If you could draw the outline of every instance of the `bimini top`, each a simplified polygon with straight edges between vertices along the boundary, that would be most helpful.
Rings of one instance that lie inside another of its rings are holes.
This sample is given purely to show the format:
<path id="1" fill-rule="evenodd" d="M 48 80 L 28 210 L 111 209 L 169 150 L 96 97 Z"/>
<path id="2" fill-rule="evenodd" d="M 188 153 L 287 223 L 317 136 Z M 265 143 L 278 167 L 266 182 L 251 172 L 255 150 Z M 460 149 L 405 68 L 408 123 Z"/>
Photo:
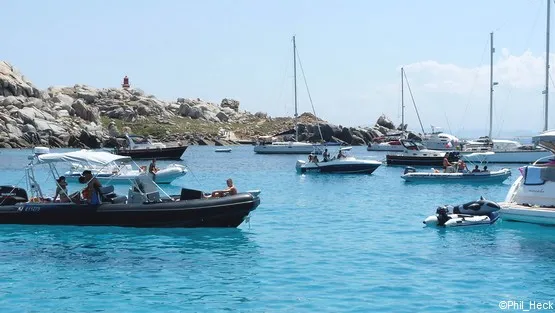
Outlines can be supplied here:
<path id="1" fill-rule="evenodd" d="M 539 135 L 532 138 L 534 144 L 538 145 L 552 152 L 553 153 L 555 153 L 555 130 L 551 130 L 542 133 Z"/>
<path id="2" fill-rule="evenodd" d="M 106 165 L 112 162 L 116 161 L 127 162 L 131 161 L 131 157 L 117 155 L 106 152 L 100 151 L 80 150 L 78 151 L 69 152 L 63 153 L 50 153 L 42 154 L 37 156 L 38 163 L 58 163 L 62 162 L 75 163 L 90 163 L 102 165 Z"/>

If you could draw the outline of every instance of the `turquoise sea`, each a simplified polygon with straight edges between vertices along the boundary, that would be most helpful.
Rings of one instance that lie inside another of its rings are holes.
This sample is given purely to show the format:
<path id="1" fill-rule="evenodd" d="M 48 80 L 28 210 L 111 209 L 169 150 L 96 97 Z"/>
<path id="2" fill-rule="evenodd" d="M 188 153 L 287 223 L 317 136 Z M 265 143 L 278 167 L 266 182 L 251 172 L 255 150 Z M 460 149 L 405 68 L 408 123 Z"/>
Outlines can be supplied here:
<path id="1" fill-rule="evenodd" d="M 481 197 L 502 202 L 510 185 L 519 174 L 516 166 L 512 165 L 513 175 L 505 184 L 476 186 L 465 184 L 406 184 L 400 177 L 404 167 L 381 167 L 372 175 L 300 175 L 295 172 L 295 160 L 307 156 L 255 155 L 251 146 L 232 147 L 232 153 L 214 153 L 215 147 L 192 146 L 183 154 L 190 173 L 166 189 L 176 194 L 182 186 L 210 191 L 224 187 L 226 178 L 232 177 L 240 190 L 260 189 L 262 202 L 249 221 L 236 229 L 134 229 L 111 227 L 71 227 L 0 225 L 0 312 L 402 312 L 497 312 L 501 301 L 523 301 L 525 310 L 530 301 L 542 302 L 555 301 L 555 228 L 501 221 L 494 225 L 445 230 L 423 227 L 422 220 L 433 213 L 438 205 L 463 203 Z M 23 172 L 30 150 L 1 150 L 0 155 L 0 184 L 23 184 Z M 384 153 L 367 152 L 363 146 L 352 149 L 356 156 L 384 158 Z M 45 171 L 41 171 L 39 181 L 47 181 L 44 190 L 51 193 L 54 189 Z M 70 192 L 78 189 L 78 185 L 69 185 Z M 159 162 L 160 167 L 172 162 Z"/>

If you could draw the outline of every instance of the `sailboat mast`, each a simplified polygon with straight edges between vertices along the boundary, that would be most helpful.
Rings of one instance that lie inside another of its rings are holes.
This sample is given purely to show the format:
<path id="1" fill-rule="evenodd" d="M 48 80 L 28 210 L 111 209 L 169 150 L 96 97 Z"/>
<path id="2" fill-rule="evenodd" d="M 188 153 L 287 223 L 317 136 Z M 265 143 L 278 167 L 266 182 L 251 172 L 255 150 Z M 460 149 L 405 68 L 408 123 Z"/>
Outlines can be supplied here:
<path id="1" fill-rule="evenodd" d="M 490 87 L 490 95 L 489 93 L 490 98 L 489 119 L 489 139 L 492 140 L 492 135 L 493 113 L 493 88 L 494 84 L 493 79 L 493 55 L 495 51 L 493 40 L 493 33 L 494 32 L 490 33 Z"/>
<path id="2" fill-rule="evenodd" d="M 544 92 L 545 98 L 545 112 L 544 131 L 548 131 L 548 103 L 549 97 L 548 99 L 549 91 L 549 65 L 550 43 L 550 4 L 551 0 L 547 0 L 547 12 L 546 35 L 546 52 L 545 75 L 545 88 Z"/>
<path id="3" fill-rule="evenodd" d="M 294 86 L 294 97 L 295 115 L 294 113 L 295 119 L 295 141 L 298 141 L 298 125 L 297 127 L 298 121 L 297 100 L 297 88 L 296 59 L 296 47 L 295 36 L 293 36 L 293 58 Z"/>
<path id="4" fill-rule="evenodd" d="M 404 102 L 404 69 L 402 66 L 401 71 L 401 127 L 404 127 L 404 107 L 405 109 Z"/>

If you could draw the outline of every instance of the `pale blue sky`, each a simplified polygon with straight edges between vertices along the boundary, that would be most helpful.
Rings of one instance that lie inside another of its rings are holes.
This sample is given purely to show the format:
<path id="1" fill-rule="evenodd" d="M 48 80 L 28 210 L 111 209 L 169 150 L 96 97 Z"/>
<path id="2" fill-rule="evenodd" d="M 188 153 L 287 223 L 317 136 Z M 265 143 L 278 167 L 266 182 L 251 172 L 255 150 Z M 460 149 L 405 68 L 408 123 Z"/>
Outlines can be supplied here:
<path id="1" fill-rule="evenodd" d="M 465 1 L 425 0 L 307 1 L 297 0 L 269 1 L 225 0 L 189 1 L 61 1 L 3 0 L 1 5 L 3 30 L 0 59 L 10 61 L 40 88 L 56 85 L 88 84 L 97 87 L 117 87 L 124 75 L 129 75 L 132 85 L 165 100 L 181 97 L 200 98 L 219 103 L 224 96 L 241 100 L 241 108 L 252 112 L 263 111 L 275 116 L 292 115 L 291 35 L 297 35 L 297 44 L 317 113 L 334 124 L 353 125 L 372 124 L 382 112 L 388 114 L 395 122 L 399 123 L 399 66 L 407 65 L 407 74 L 425 126 L 435 124 L 462 136 L 473 131 L 487 133 L 488 91 L 487 68 L 489 57 L 485 49 L 491 31 L 495 31 L 496 63 L 499 67 L 494 134 L 502 136 L 525 131 L 535 133 L 543 129 L 543 65 L 545 50 L 545 0 L 473 0 Z M 299 111 L 310 111 L 302 78 L 299 82 Z M 408 107 L 407 120 L 412 128 L 418 128 L 413 108 Z M 551 117 L 555 115 L 555 106 L 551 106 Z"/>

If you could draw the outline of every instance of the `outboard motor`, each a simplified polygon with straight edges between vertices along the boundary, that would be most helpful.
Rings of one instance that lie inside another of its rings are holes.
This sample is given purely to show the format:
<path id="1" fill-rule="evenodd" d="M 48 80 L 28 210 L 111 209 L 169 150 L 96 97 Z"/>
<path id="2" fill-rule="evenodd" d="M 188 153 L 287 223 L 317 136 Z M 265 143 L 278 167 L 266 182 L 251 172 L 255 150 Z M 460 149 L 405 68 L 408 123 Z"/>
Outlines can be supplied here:
<path id="1" fill-rule="evenodd" d="M 417 170 L 413 167 L 409 167 L 411 166 L 407 167 L 406 167 L 404 171 L 404 174 L 411 173 L 417 172 L 415 171 Z"/>
<path id="2" fill-rule="evenodd" d="M 28 200 L 27 192 L 24 189 L 12 186 L 0 186 L 0 206 L 13 205 L 22 202 L 27 202 Z"/>
<path id="3" fill-rule="evenodd" d="M 449 214 L 449 210 L 446 205 L 441 207 L 438 207 L 436 210 L 437 220 L 438 220 L 437 224 L 438 226 L 442 226 L 451 218 L 447 215 Z"/>

